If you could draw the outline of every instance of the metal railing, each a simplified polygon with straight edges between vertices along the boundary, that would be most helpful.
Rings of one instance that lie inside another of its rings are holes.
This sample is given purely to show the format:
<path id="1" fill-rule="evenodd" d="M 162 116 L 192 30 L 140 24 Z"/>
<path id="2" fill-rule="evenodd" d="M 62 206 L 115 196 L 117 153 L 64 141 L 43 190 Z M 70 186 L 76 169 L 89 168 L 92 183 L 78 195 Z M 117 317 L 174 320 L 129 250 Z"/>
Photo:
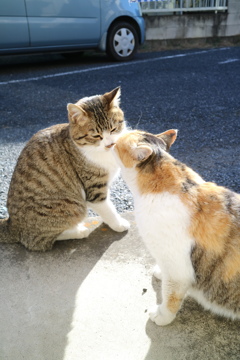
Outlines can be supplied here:
<path id="1" fill-rule="evenodd" d="M 151 0 L 134 0 L 140 3 L 143 14 L 170 13 L 178 13 L 182 14 L 184 12 L 199 12 L 212 11 L 216 12 L 221 11 L 226 11 L 228 8 L 227 0 L 159 0 L 155 1 Z"/>

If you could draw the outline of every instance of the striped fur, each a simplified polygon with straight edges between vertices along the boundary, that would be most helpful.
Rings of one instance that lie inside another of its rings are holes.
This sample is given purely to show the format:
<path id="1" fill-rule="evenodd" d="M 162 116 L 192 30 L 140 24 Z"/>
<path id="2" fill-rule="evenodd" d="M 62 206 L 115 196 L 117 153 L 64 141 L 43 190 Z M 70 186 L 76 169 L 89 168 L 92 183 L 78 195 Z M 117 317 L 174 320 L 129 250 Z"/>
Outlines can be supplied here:
<path id="1" fill-rule="evenodd" d="M 186 294 L 192 296 L 206 308 L 218 314 L 232 318 L 240 318 L 240 195 L 213 183 L 206 182 L 190 168 L 172 157 L 167 151 L 178 136 L 176 130 L 170 130 L 157 136 L 140 131 L 132 131 L 122 135 L 118 140 L 114 148 L 114 154 L 122 170 L 122 174 L 134 196 L 136 221 L 141 235 L 161 270 L 157 271 L 156 275 L 162 279 L 162 304 L 156 307 L 150 314 L 151 319 L 159 325 L 166 325 L 174 319 Z"/>
<path id="2" fill-rule="evenodd" d="M 87 206 L 98 208 L 103 216 L 103 220 L 116 231 L 124 231 L 128 226 L 127 222 L 119 216 L 109 200 L 108 192 L 109 186 L 118 169 L 110 150 L 116 139 L 125 128 L 124 115 L 119 106 L 120 89 L 118 88 L 106 94 L 85 98 L 74 104 L 68 104 L 69 124 L 60 124 L 41 131 L 34 135 L 26 145 L 19 157 L 10 185 L 7 204 L 9 213 L 9 219 L 0 220 L 0 242 L 21 242 L 27 249 L 42 251 L 51 249 L 55 240 L 63 240 L 71 238 L 80 238 L 88 236 L 89 231 L 82 223 L 87 213 Z M 103 215 L 106 211 L 108 216 Z"/>

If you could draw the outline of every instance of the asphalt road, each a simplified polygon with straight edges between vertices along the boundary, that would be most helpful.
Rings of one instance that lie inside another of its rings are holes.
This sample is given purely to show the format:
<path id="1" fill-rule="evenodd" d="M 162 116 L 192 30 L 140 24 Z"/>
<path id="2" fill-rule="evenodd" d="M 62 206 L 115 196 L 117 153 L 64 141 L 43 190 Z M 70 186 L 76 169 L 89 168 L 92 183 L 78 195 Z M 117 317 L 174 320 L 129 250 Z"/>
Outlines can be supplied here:
<path id="1" fill-rule="evenodd" d="M 179 137 L 172 149 L 172 155 L 189 165 L 208 181 L 213 181 L 240 193 L 240 46 L 230 48 L 200 50 L 202 49 L 169 51 L 138 54 L 134 61 L 127 63 L 111 63 L 104 55 L 91 53 L 78 60 L 67 60 L 60 55 L 49 55 L 6 57 L 0 57 L 0 216 L 6 216 L 6 203 L 8 187 L 16 160 L 25 143 L 36 131 L 54 124 L 68 121 L 66 108 L 67 102 L 75 102 L 82 97 L 103 93 L 121 85 L 122 93 L 121 103 L 129 126 L 157 133 L 173 128 L 179 129 Z M 112 197 L 119 212 L 133 209 L 132 197 L 122 180 L 118 180 L 113 186 Z"/>

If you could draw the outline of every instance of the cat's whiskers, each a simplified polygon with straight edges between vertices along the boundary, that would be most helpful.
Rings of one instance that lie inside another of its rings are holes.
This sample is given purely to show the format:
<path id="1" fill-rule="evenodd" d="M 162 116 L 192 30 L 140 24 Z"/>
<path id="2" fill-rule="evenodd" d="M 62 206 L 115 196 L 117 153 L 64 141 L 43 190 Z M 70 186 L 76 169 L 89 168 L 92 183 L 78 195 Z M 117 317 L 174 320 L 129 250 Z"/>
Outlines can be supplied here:
<path id="1" fill-rule="evenodd" d="M 138 128 L 142 117 L 142 111 L 141 111 L 138 122 L 137 123 L 135 127 L 136 128 Z"/>

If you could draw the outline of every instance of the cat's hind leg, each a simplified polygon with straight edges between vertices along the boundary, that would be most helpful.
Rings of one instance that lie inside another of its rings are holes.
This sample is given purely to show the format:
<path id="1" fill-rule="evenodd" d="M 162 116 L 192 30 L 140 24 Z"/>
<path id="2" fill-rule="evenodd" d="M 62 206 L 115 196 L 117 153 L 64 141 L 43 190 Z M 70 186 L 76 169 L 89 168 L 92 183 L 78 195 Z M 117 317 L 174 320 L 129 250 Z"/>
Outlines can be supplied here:
<path id="1" fill-rule="evenodd" d="M 22 232 L 21 240 L 20 242 L 28 249 L 32 251 L 47 251 L 51 250 L 53 246 L 55 241 L 60 240 L 80 239 L 85 238 L 90 234 L 91 230 L 85 227 L 83 223 L 78 223 L 78 224 L 69 229 L 65 230 L 56 237 L 56 229 L 48 229 L 45 231 L 40 232 L 35 232 L 35 234 L 26 230 Z"/>
<path id="2" fill-rule="evenodd" d="M 61 234 L 60 233 L 56 239 L 57 241 L 60 240 L 61 240 L 80 239 L 88 237 L 91 231 L 90 230 L 90 229 L 85 226 L 84 223 L 78 223 L 78 224 L 74 226 L 71 228 L 64 230 Z"/>
<path id="3" fill-rule="evenodd" d="M 36 251 L 43 252 L 51 250 L 55 241 L 55 236 L 54 232 L 52 233 L 49 231 L 45 233 L 42 233 L 38 232 L 34 233 L 25 229 L 21 231 L 21 244 L 23 244 L 28 250 L 32 251 Z"/>

